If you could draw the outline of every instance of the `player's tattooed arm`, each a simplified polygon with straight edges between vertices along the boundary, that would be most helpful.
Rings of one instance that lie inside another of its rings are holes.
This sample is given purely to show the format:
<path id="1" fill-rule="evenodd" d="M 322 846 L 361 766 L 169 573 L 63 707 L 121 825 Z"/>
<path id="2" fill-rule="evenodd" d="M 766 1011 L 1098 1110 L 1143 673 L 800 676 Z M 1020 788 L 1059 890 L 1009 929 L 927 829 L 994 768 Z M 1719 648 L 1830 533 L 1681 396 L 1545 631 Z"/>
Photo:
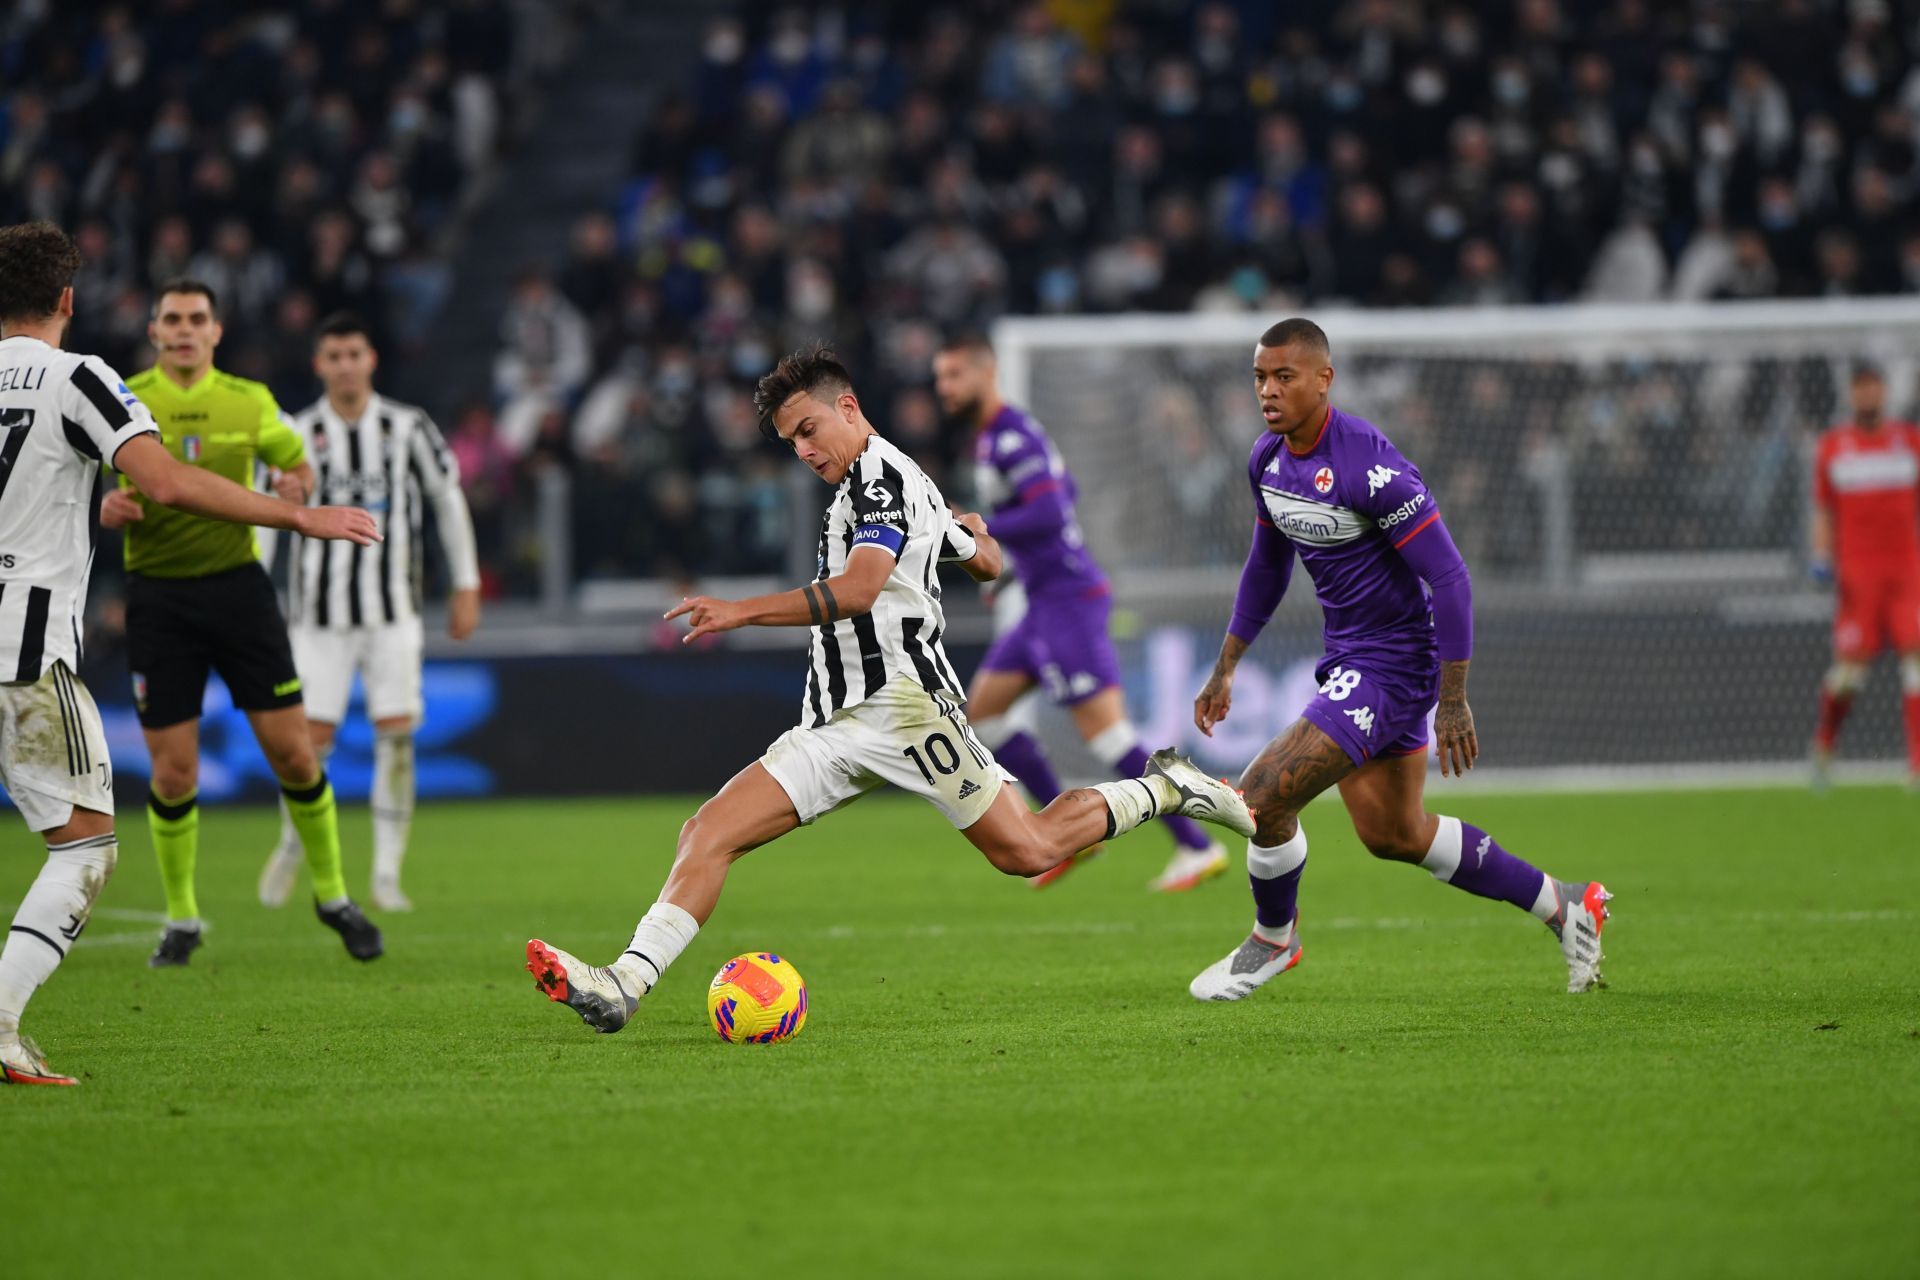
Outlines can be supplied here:
<path id="1" fill-rule="evenodd" d="M 1353 771 L 1354 766 L 1346 751 L 1319 727 L 1302 718 L 1273 740 L 1244 772 L 1239 785 L 1258 822 L 1254 838 L 1263 845 L 1274 845 L 1292 838 L 1300 808 Z"/>
<path id="2" fill-rule="evenodd" d="M 820 626 L 870 611 L 895 562 L 891 554 L 883 549 L 861 547 L 852 552 L 845 572 L 823 581 L 815 581 L 798 589 L 735 601 L 703 596 L 689 596 L 663 616 L 669 620 L 686 616 L 691 628 L 681 643 L 689 643 L 705 635 L 751 625 L 772 626 Z"/>
<path id="3" fill-rule="evenodd" d="M 1473 718 L 1466 696 L 1468 660 L 1443 662 L 1439 699 L 1434 721 L 1436 748 L 1443 775 L 1459 776 L 1474 766 L 1479 750 Z"/>
<path id="4" fill-rule="evenodd" d="M 1196 699 L 1194 713 L 1195 724 L 1203 734 L 1210 737 L 1214 726 L 1225 719 L 1230 708 L 1232 677 L 1238 663 L 1249 647 L 1248 642 L 1230 633 L 1225 638 L 1220 654 L 1206 683 Z"/>

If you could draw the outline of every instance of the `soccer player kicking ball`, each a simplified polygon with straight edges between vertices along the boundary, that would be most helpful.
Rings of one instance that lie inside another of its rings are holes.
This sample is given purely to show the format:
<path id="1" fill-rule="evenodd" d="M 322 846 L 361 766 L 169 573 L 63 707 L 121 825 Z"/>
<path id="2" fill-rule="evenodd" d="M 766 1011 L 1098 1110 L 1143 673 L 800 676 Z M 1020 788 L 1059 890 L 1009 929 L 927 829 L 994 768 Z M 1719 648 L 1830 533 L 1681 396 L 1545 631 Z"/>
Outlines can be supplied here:
<path id="1" fill-rule="evenodd" d="M 1106 577 L 1086 549 L 1074 512 L 1077 487 L 1061 456 L 1036 419 L 998 397 L 994 351 L 984 335 L 967 334 L 949 340 L 934 359 L 935 387 L 943 412 L 974 427 L 976 471 L 981 502 L 992 505 L 993 536 L 1007 549 L 1030 602 L 1024 617 L 994 640 L 968 691 L 966 713 L 978 736 L 1041 805 L 1051 803 L 1062 787 L 1036 739 L 1010 719 L 1015 703 L 1043 682 L 1051 699 L 1067 709 L 1091 753 L 1122 778 L 1142 774 L 1149 759 L 1126 712 L 1117 658 L 1107 629 L 1113 601 Z M 1161 819 L 1177 844 L 1172 860 L 1149 887 L 1166 893 L 1186 890 L 1223 873 L 1229 864 L 1225 848 L 1188 817 L 1170 813 Z M 1034 879 L 1043 888 L 1084 860 L 1083 854 Z"/>
<path id="2" fill-rule="evenodd" d="M 54 225 L 42 222 L 0 228 L 0 548 L 0 745 L 0 778 L 29 828 L 47 842 L 46 863 L 22 901 L 0 953 L 0 1084 L 73 1085 L 76 1079 L 53 1072 L 36 1045 L 19 1031 L 24 1008 L 82 933 L 98 895 L 117 863 L 111 768 L 99 711 L 75 672 L 93 548 L 90 508 L 103 463 L 132 478 L 153 503 L 213 519 L 297 530 L 311 537 L 373 542 L 375 523 L 363 510 L 295 507 L 175 460 L 161 443 L 151 414 L 106 363 L 59 350 L 73 312 L 72 278 L 82 261 L 71 240 Z"/>
<path id="3" fill-rule="evenodd" d="M 1885 382 L 1877 368 L 1861 364 L 1851 379 L 1853 422 L 1833 428 L 1821 438 L 1816 456 L 1813 565 L 1816 578 L 1837 583 L 1837 600 L 1833 638 L 1834 660 L 1822 684 L 1813 752 L 1815 788 L 1826 786 L 1836 739 L 1867 671 L 1886 643 L 1899 654 L 1910 787 L 1920 792 L 1920 428 L 1884 418 Z"/>
<path id="4" fill-rule="evenodd" d="M 422 712 L 423 629 L 417 603 L 422 597 L 422 502 L 431 501 L 451 581 L 448 631 L 453 640 L 466 640 L 480 621 L 479 570 L 471 516 L 460 487 L 457 460 L 424 410 L 376 394 L 371 383 L 379 360 L 362 319 L 340 312 L 319 325 L 312 366 L 326 393 L 292 420 L 318 476 L 311 502 L 334 496 L 364 497 L 381 523 L 384 541 L 373 551 L 309 541 L 294 547 L 291 578 L 292 650 L 302 683 L 314 750 L 323 762 L 331 755 L 339 724 L 345 719 L 355 672 L 361 673 L 374 734 L 372 904 L 381 911 L 411 910 L 399 880 L 415 803 L 414 731 Z M 281 837 L 260 876 L 258 894 L 264 906 L 279 907 L 289 899 L 305 859 L 300 832 L 283 804 Z"/>
<path id="5" fill-rule="evenodd" d="M 1298 814 L 1315 795 L 1336 784 L 1363 845 L 1378 858 L 1419 864 L 1444 883 L 1527 910 L 1556 933 L 1567 967 L 1570 993 L 1600 985 L 1601 939 L 1609 896 L 1602 884 L 1561 882 L 1512 855 L 1476 826 L 1425 811 L 1427 714 L 1439 702 L 1434 726 L 1443 776 L 1472 768 L 1479 749 L 1465 690 L 1472 636 L 1470 581 L 1464 564 L 1417 469 L 1373 425 L 1330 406 L 1330 347 L 1320 327 L 1304 319 L 1288 319 L 1265 331 L 1254 352 L 1254 381 L 1267 432 L 1254 447 L 1248 469 L 1256 508 L 1255 532 L 1220 657 L 1195 706 L 1195 724 L 1207 735 L 1229 712 L 1234 669 L 1286 591 L 1296 550 L 1313 581 L 1324 615 L 1326 654 L 1316 675 L 1321 687 L 1300 718 L 1257 757 L 1241 779 L 1247 801 L 1259 818 L 1247 857 L 1257 922 L 1242 945 L 1194 978 L 1189 990 L 1198 1000 L 1239 1000 L 1302 959 L 1296 897 L 1308 853 Z"/>
<path id="6" fill-rule="evenodd" d="M 607 967 L 590 966 L 537 938 L 527 944 L 527 963 L 541 990 L 601 1032 L 616 1032 L 710 917 L 733 861 L 887 782 L 926 798 L 1000 871 L 1032 878 L 1088 846 L 1175 811 L 1251 835 L 1254 819 L 1235 791 L 1169 750 L 1155 753 L 1142 776 L 1066 793 L 1037 813 L 1016 797 L 960 710 L 961 686 L 943 649 L 938 564 L 957 561 L 976 580 L 991 580 L 1002 570 L 1002 552 L 979 515 L 954 516 L 937 487 L 904 452 L 878 435 L 863 412 L 846 370 L 828 351 L 791 354 L 758 383 L 755 400 L 763 425 L 836 491 L 822 524 L 816 581 L 796 590 L 738 601 L 689 597 L 666 616 L 689 618 L 689 640 L 746 625 L 812 627 L 802 721 L 724 786 L 681 830 L 672 872 L 621 956 Z"/>

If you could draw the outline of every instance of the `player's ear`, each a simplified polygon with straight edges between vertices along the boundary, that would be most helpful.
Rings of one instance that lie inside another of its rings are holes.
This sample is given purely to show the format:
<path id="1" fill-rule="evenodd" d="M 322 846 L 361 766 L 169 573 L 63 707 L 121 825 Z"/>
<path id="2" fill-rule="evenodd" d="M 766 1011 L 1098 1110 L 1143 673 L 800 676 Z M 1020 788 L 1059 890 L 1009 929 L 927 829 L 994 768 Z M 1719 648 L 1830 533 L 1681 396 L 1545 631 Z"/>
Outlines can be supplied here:
<path id="1" fill-rule="evenodd" d="M 74 290 L 70 284 L 62 290 L 55 309 L 55 316 L 65 318 L 71 318 L 73 312 Z"/>
<path id="2" fill-rule="evenodd" d="M 860 406 L 856 396 L 850 390 L 838 396 L 837 405 L 843 418 L 849 425 L 856 424 L 860 415 Z"/>

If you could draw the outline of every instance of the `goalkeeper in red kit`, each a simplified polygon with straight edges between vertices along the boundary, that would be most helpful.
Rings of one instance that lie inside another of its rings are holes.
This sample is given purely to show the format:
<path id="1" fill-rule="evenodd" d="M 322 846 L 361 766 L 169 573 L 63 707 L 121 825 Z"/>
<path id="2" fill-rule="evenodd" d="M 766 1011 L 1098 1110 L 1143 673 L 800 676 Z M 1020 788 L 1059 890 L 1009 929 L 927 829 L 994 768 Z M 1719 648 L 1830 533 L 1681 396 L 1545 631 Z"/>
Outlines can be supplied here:
<path id="1" fill-rule="evenodd" d="M 1920 788 L 1920 428 L 1884 417 L 1885 380 L 1876 367 L 1857 366 L 1851 381 L 1852 420 L 1827 430 L 1819 442 L 1814 476 L 1813 569 L 1817 578 L 1833 581 L 1837 591 L 1832 664 L 1822 684 L 1813 755 L 1816 786 L 1825 786 L 1837 736 L 1870 664 L 1887 647 L 1898 654 L 1911 787 Z"/>

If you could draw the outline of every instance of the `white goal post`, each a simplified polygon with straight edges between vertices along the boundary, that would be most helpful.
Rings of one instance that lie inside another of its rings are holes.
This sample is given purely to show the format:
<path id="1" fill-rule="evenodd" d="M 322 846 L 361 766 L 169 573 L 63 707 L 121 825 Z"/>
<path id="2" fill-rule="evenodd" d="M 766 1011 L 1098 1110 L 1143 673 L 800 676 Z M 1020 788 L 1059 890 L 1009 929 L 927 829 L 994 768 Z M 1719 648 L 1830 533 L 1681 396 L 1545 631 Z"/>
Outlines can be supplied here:
<path id="1" fill-rule="evenodd" d="M 1890 412 L 1909 415 L 1920 398 L 1920 298 L 1712 304 L 1314 312 L 1333 346 L 1336 403 L 1374 422 L 1423 470 L 1474 574 L 1478 639 L 1471 690 L 1493 765 L 1570 768 L 1786 763 L 1804 756 L 1832 601 L 1805 576 L 1810 447 L 1821 429 L 1847 415 L 1847 381 L 1856 362 L 1872 361 L 1888 376 Z M 1277 313 L 1004 318 L 993 330 L 1004 392 L 1046 424 L 1081 485 L 1080 514 L 1089 546 L 1113 577 L 1134 713 L 1163 735 L 1177 730 L 1173 692 L 1212 659 L 1252 527 L 1245 458 L 1261 427 L 1250 385 L 1253 342 Z M 1271 689 L 1254 697 L 1266 719 L 1287 713 L 1317 646 L 1318 611 L 1301 576 L 1255 655 Z M 1842 742 L 1842 756 L 1882 761 L 1902 754 L 1893 675 L 1877 671 Z M 1186 738 L 1223 765 L 1253 738 L 1226 748 Z"/>

